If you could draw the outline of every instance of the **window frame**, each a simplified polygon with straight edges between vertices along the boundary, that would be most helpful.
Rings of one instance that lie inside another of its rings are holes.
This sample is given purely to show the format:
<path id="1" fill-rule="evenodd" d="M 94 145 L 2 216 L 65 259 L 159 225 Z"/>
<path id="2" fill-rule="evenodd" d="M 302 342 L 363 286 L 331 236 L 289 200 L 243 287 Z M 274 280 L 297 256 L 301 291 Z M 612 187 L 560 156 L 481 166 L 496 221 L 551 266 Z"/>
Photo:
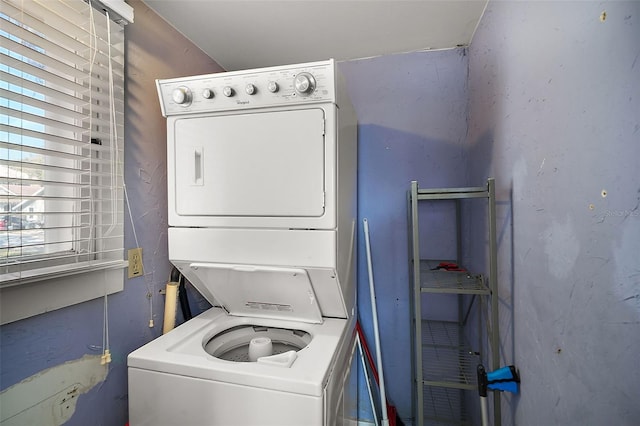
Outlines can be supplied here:
<path id="1" fill-rule="evenodd" d="M 44 254 L 42 260 L 38 260 L 40 267 L 20 272 L 19 276 L 9 274 L 5 264 L 4 274 L 0 274 L 0 325 L 118 292 L 124 289 L 124 269 L 128 264 L 124 257 L 124 219 L 122 219 L 121 241 L 114 250 L 121 253 L 105 261 L 76 261 L 57 266 L 55 261 L 49 261 Z M 94 9 L 93 14 L 104 20 L 106 14 L 113 21 L 110 25 L 124 25 L 133 22 L 133 9 L 122 0 L 76 0 L 80 2 L 89 3 Z M 122 169 L 118 172 L 121 181 L 120 195 L 110 201 L 116 203 L 114 214 L 124 217 L 123 185 L 124 181 L 124 159 L 119 159 Z M 99 244 L 97 235 L 90 232 L 89 244 Z M 122 111 L 116 112 L 124 115 L 124 101 L 122 101 Z M 82 240 L 74 235 L 73 242 Z M 15 0 L 14 7 L 21 2 Z M 110 162 L 117 162 L 114 158 L 110 158 Z M 80 230 L 73 230 L 72 232 L 85 232 Z M 0 0 L 9 3 L 13 0 Z M 125 138 L 123 133 L 118 139 Z M 11 211 L 2 214 L 11 215 Z M 123 37 L 122 43 L 126 43 Z M 123 73 L 123 85 L 125 77 Z M 89 197 L 91 203 L 93 198 Z"/>

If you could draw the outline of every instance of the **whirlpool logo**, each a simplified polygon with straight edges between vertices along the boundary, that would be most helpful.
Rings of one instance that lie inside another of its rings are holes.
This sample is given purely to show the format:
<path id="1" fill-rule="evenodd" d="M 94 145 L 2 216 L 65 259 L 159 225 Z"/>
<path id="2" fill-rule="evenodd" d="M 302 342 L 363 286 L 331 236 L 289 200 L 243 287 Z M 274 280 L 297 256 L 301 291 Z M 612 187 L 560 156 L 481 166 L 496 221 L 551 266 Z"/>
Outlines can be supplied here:
<path id="1" fill-rule="evenodd" d="M 244 100 L 246 101 L 244 101 L 238 100 L 235 102 L 239 105 L 245 105 L 249 104 L 249 101 Z"/>

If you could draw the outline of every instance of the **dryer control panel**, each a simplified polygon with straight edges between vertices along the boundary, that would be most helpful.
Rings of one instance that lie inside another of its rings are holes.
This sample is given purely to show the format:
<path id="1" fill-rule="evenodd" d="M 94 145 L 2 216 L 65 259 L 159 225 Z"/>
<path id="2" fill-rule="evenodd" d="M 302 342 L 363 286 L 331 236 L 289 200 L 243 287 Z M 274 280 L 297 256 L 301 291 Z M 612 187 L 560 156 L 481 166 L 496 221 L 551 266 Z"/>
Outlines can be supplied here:
<path id="1" fill-rule="evenodd" d="M 319 62 L 267 68 L 255 70 L 228 72 L 156 81 L 163 115 L 165 116 L 255 108 L 323 102 L 336 102 L 335 73 L 335 64 L 334 60 Z"/>

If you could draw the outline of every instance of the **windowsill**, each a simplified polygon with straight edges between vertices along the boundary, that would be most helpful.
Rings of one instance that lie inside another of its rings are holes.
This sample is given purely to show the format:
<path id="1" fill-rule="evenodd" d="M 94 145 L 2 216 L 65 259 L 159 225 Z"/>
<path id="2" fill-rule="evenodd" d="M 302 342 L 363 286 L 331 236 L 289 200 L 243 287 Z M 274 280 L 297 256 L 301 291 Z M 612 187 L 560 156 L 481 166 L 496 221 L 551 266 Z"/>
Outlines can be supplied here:
<path id="1" fill-rule="evenodd" d="M 124 260 L 109 260 L 105 261 L 96 261 L 80 262 L 70 265 L 65 265 L 48 267 L 13 273 L 0 274 L 0 288 L 11 287 L 17 285 L 42 282 L 78 274 L 107 269 L 120 269 L 124 268 L 129 264 Z"/>
<path id="2" fill-rule="evenodd" d="M 32 277 L 12 278 L 5 276 L 0 276 L 0 325 L 8 323 L 101 297 L 107 294 L 111 294 L 124 290 L 124 276 L 123 269 L 127 266 L 127 262 L 122 260 L 108 262 L 104 264 L 80 265 L 76 267 L 49 271 L 46 276 Z"/>

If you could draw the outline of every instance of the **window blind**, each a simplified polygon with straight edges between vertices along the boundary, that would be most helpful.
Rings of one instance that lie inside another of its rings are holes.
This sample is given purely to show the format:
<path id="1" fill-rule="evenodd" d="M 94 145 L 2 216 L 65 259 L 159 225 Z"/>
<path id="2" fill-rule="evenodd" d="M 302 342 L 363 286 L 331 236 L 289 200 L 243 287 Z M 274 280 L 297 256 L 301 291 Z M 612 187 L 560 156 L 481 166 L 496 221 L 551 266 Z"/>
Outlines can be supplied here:
<path id="1" fill-rule="evenodd" d="M 119 268 L 124 266 L 123 138 L 124 134 L 124 28 L 110 19 L 108 12 L 90 1 L 76 0 L 0 0 L 0 287 L 105 268 Z"/>

